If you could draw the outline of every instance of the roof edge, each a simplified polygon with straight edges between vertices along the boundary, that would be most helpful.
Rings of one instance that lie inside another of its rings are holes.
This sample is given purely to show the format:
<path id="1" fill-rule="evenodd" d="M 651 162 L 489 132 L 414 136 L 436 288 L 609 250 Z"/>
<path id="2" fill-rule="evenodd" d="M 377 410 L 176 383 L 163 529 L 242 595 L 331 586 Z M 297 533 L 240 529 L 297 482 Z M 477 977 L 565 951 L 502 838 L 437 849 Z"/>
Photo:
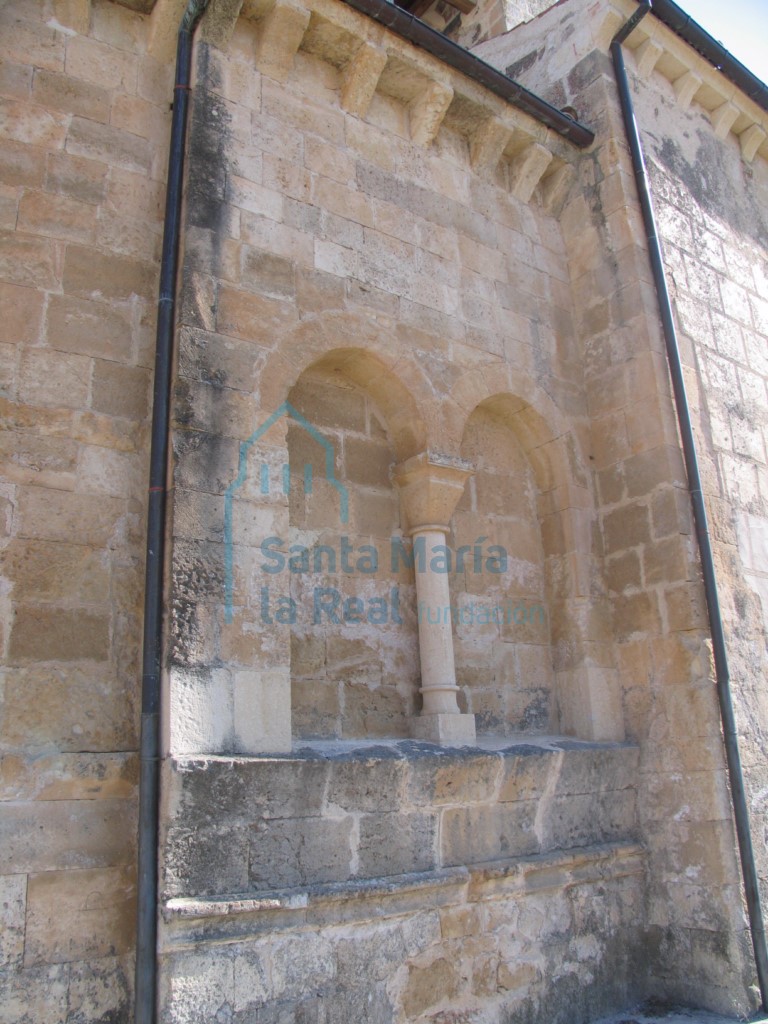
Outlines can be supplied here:
<path id="1" fill-rule="evenodd" d="M 475 55 L 388 0 L 343 0 L 348 5 L 395 32 L 403 38 L 428 52 L 446 64 L 464 74 L 520 109 L 580 148 L 588 148 L 594 140 L 594 131 L 570 117 Z"/>
<path id="2" fill-rule="evenodd" d="M 763 110 L 768 111 L 768 86 L 736 58 L 672 0 L 650 0 L 651 13 L 693 48 Z"/>

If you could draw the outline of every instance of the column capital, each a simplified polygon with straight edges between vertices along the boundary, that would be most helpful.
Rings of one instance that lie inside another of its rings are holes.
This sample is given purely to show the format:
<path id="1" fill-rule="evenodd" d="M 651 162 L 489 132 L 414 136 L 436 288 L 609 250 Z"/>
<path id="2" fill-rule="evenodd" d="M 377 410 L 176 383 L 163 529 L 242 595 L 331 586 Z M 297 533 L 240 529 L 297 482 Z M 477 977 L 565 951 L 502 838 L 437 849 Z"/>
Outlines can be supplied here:
<path id="1" fill-rule="evenodd" d="M 466 481 L 472 475 L 473 467 L 467 460 L 426 451 L 412 457 L 395 467 L 393 477 L 399 491 L 405 529 L 411 533 L 426 529 L 447 531 L 452 514 L 462 495 Z"/>

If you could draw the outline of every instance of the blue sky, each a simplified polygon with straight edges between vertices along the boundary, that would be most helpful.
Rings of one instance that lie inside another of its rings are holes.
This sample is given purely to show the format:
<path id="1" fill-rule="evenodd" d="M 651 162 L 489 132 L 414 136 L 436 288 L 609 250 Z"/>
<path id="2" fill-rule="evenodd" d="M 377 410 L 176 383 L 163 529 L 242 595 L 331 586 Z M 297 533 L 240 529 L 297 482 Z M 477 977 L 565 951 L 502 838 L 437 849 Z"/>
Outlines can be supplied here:
<path id="1" fill-rule="evenodd" d="M 768 0 L 676 0 L 677 4 L 714 37 L 739 60 L 764 82 L 768 82 Z"/>

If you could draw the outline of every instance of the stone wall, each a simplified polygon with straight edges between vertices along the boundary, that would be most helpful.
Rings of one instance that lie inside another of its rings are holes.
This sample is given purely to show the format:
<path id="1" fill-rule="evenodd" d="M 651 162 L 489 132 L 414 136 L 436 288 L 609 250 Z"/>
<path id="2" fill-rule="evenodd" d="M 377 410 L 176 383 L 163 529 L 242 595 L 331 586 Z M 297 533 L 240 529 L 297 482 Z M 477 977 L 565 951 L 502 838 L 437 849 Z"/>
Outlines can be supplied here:
<path id="1" fill-rule="evenodd" d="M 3 670 L 0 869 L 3 990 L 0 1017 L 5 1021 L 124 1020 L 131 1004 L 134 909 L 137 701 L 140 658 L 146 463 L 155 299 L 172 71 L 146 54 L 148 21 L 120 6 L 26 1 L 3 4 L 0 25 L 2 136 L 0 144 L 0 362 L 2 418 L 2 634 Z"/>
<path id="2" fill-rule="evenodd" d="M 598 131 L 598 143 L 581 168 L 584 190 L 561 218 L 569 252 L 593 428 L 593 457 L 599 480 L 604 550 L 628 733 L 641 741 L 642 782 L 639 809 L 649 856 L 649 929 L 652 984 L 673 999 L 728 1007 L 733 979 L 744 969 L 746 988 L 751 956 L 741 907 L 712 900 L 713 890 L 734 892 L 739 886 L 733 828 L 723 769 L 722 740 L 688 498 L 644 238 L 607 49 L 613 35 L 633 9 L 594 8 L 592 18 L 580 19 L 571 4 L 478 49 L 481 56 L 511 70 L 508 54 L 524 54 L 520 80 L 558 105 L 569 103 Z M 751 263 L 762 266 L 759 208 L 764 191 L 765 161 L 756 157 L 760 114 L 715 71 L 651 17 L 629 39 L 626 58 L 650 161 L 687 362 L 703 368 L 709 348 L 694 357 L 690 335 L 714 347 L 713 320 L 720 330 L 739 333 L 759 307 Z M 761 778 L 761 714 L 753 683 L 759 679 L 764 638 L 743 573 L 733 557 L 735 536 L 726 473 L 759 474 L 762 462 L 747 453 L 761 446 L 759 414 L 747 425 L 729 410 L 743 408 L 739 381 L 689 374 L 713 530 L 723 577 L 736 700 L 749 776 Z M 731 444 L 716 467 L 706 403 L 727 391 L 728 412 L 720 405 L 725 435 L 740 429 L 740 455 Z M 752 800 L 754 833 L 763 872 L 764 849 L 758 788 Z M 730 320 L 723 303 L 741 301 L 741 321 L 731 304 Z M 708 251 L 720 257 L 722 288 Z M 747 194 L 735 201 L 733 183 L 742 181 Z M 686 895 L 680 899 L 679 872 L 687 872 Z M 687 979 L 681 978 L 675 964 L 687 962 Z M 578 57 L 574 68 L 564 54 L 568 48 Z M 733 607 L 745 609 L 739 623 Z"/>
<path id="3" fill-rule="evenodd" d="M 606 46 L 633 3 L 557 6 L 478 50 L 558 105 L 572 105 L 597 136 L 586 152 L 337 0 L 266 3 L 212 4 L 196 43 L 174 397 L 163 784 L 161 998 L 165 1020 L 318 1021 L 585 1021 L 651 994 L 741 1014 L 753 1006 L 749 952 L 698 566 L 658 315 Z M 143 506 L 154 305 L 177 3 L 38 0 L 4 5 L 0 179 L 4 510 L 2 789 L 3 1020 L 124 1021 L 130 1008 Z M 762 115 L 652 18 L 627 44 L 683 340 L 728 623 L 736 700 L 763 879 L 765 613 L 765 136 Z M 455 654 L 459 722 L 477 726 L 478 746 L 464 753 L 406 739 L 420 727 L 425 667 L 418 567 L 388 557 L 414 527 L 443 537 L 454 558 L 443 593 L 455 612 L 443 641 Z M 316 619 L 315 587 L 334 595 Z"/>
<path id="4" fill-rule="evenodd" d="M 352 754 L 323 748 L 287 753 L 307 737 L 395 740 L 420 722 L 418 569 L 393 572 L 387 553 L 416 522 L 401 480 L 419 458 L 469 477 L 440 521 L 454 552 L 466 548 L 467 562 L 449 572 L 448 599 L 458 608 L 523 608 L 526 615 L 453 622 L 460 701 L 482 735 L 569 733 L 587 741 L 624 739 L 618 671 L 596 625 L 610 614 L 591 578 L 601 572 L 602 545 L 592 526 L 596 481 L 589 467 L 589 433 L 573 319 L 567 251 L 558 221 L 577 153 L 563 141 L 348 9 L 321 1 L 307 15 L 279 6 L 263 18 L 237 20 L 229 46 L 199 45 L 190 142 L 190 183 L 174 425 L 173 601 L 176 611 L 169 671 L 168 754 L 165 776 L 163 1002 L 168 1019 L 197 1020 L 222 1012 L 262 1019 L 358 1019 L 364 990 L 370 1020 L 502 1020 L 513 1008 L 534 1020 L 541 1014 L 594 1015 L 635 998 L 645 977 L 632 966 L 644 937 L 633 786 L 605 789 L 634 747 L 589 747 L 602 769 L 581 778 L 576 751 L 451 755 L 407 742 Z M 356 603 L 341 623 L 312 615 L 317 584 L 363 606 L 397 586 L 400 622 L 372 623 Z M 489 934 L 477 944 L 436 917 L 423 918 L 424 900 L 445 900 L 467 922 L 481 920 Z M 548 766 L 541 785 L 505 800 L 500 774 L 511 772 L 523 787 L 533 764 Z M 284 979 L 288 950 L 316 980 L 311 997 Z M 604 906 L 607 932 L 586 940 L 579 908 Z M 370 968 L 357 978 L 346 954 L 350 940 L 367 949 Z M 518 887 L 521 874 L 553 879 L 529 903 Z M 565 956 L 567 983 L 551 985 L 551 965 Z M 460 791 L 436 799 L 435 772 Z M 377 571 L 366 573 L 355 559 L 379 551 Z M 304 551 L 309 568 L 292 574 L 287 559 Z M 491 547 L 505 550 L 499 573 L 487 567 Z M 339 570 L 344 536 L 356 554 Z M 514 905 L 515 940 L 502 921 Z"/>
<path id="5" fill-rule="evenodd" d="M 766 642 L 768 604 L 762 579 L 768 567 L 765 539 L 768 526 L 768 472 L 766 461 L 768 314 L 766 276 L 768 265 L 768 165 L 762 155 L 753 155 L 744 136 L 751 131 L 743 113 L 728 132 L 713 130 L 713 108 L 704 83 L 688 100 L 657 70 L 636 75 L 637 108 L 644 139 L 682 351 L 710 523 L 732 681 L 732 690 L 763 901 L 768 893 L 768 859 L 765 842 L 768 809 L 765 792 L 768 709 L 763 683 L 768 665 Z M 695 594 L 680 607 L 692 621 L 701 621 L 705 612 Z"/>
<path id="6" fill-rule="evenodd" d="M 445 1021 L 588 1020 L 617 1005 L 630 1005 L 642 991 L 643 854 L 635 841 L 634 779 L 638 752 L 632 745 L 596 745 L 571 741 L 512 745 L 496 750 L 441 751 L 430 745 L 403 741 L 385 746 L 301 747 L 292 757 L 238 761 L 223 758 L 177 761 L 166 779 L 173 809 L 168 820 L 163 936 L 164 1020 L 201 1022 L 228 1015 L 241 1020 Z"/>
<path id="7" fill-rule="evenodd" d="M 364 629 L 350 621 L 339 631 L 306 621 L 315 572 L 290 579 L 295 607 L 263 607 L 264 588 L 279 582 L 262 544 L 275 537 L 285 577 L 292 542 L 303 537 L 313 568 L 318 545 L 333 549 L 345 532 L 354 548 L 387 546 L 403 527 L 391 467 L 427 450 L 449 459 L 472 456 L 480 469 L 452 519 L 456 543 L 483 549 L 480 568 L 453 575 L 458 604 L 486 589 L 485 603 L 525 603 L 533 623 L 512 621 L 457 638 L 465 702 L 493 730 L 566 728 L 586 738 L 620 739 L 619 698 L 603 668 L 586 663 L 590 640 L 575 641 L 592 552 L 588 524 L 591 491 L 580 438 L 574 429 L 580 409 L 562 239 L 552 214 L 562 200 L 572 148 L 466 81 L 445 78 L 446 70 L 347 9 L 324 5 L 273 66 L 251 58 L 270 37 L 272 18 L 237 21 L 228 51 L 201 44 L 191 132 L 191 168 L 174 437 L 176 455 L 174 629 L 170 691 L 169 749 L 175 753 L 261 753 L 290 743 L 290 692 L 326 702 L 327 722 L 308 727 L 317 735 L 403 735 L 414 704 L 413 622 L 403 631 Z M 380 551 L 378 575 L 351 566 L 339 591 L 356 601 L 366 585 L 387 588 L 389 553 Z M 386 63 L 364 87 L 348 57 L 385 45 Z M 334 448 L 330 486 L 321 448 L 293 414 L 318 419 Z M 338 704 L 360 692 L 367 702 L 367 724 L 339 718 Z M 561 610 L 558 640 L 570 655 L 556 670 L 552 657 L 554 602 Z M 485 571 L 488 546 L 505 548 L 504 579 Z M 492 637 L 492 669 L 483 675 L 471 646 Z M 418 615 L 402 578 L 401 617 Z M 302 501 L 306 466 L 312 466 L 313 493 Z M 332 695 L 337 666 L 344 667 L 347 685 Z M 342 483 L 350 521 L 340 528 Z M 288 494 L 279 474 L 286 464 L 293 481 Z"/>

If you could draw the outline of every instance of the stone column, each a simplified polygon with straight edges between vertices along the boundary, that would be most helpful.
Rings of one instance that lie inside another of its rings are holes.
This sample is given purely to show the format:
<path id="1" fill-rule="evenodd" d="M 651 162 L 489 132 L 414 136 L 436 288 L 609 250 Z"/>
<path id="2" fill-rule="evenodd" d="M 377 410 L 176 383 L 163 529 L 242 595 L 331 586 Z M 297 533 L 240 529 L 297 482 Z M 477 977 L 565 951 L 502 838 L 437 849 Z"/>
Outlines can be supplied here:
<path id="1" fill-rule="evenodd" d="M 395 468 L 395 481 L 399 489 L 405 528 L 413 540 L 423 707 L 421 715 L 410 722 L 413 737 L 445 745 L 473 744 L 476 739 L 474 715 L 461 714 L 458 706 L 450 607 L 449 575 L 444 568 L 443 550 L 447 545 L 450 518 L 461 496 L 472 467 L 466 462 L 425 452 L 411 458 Z"/>

